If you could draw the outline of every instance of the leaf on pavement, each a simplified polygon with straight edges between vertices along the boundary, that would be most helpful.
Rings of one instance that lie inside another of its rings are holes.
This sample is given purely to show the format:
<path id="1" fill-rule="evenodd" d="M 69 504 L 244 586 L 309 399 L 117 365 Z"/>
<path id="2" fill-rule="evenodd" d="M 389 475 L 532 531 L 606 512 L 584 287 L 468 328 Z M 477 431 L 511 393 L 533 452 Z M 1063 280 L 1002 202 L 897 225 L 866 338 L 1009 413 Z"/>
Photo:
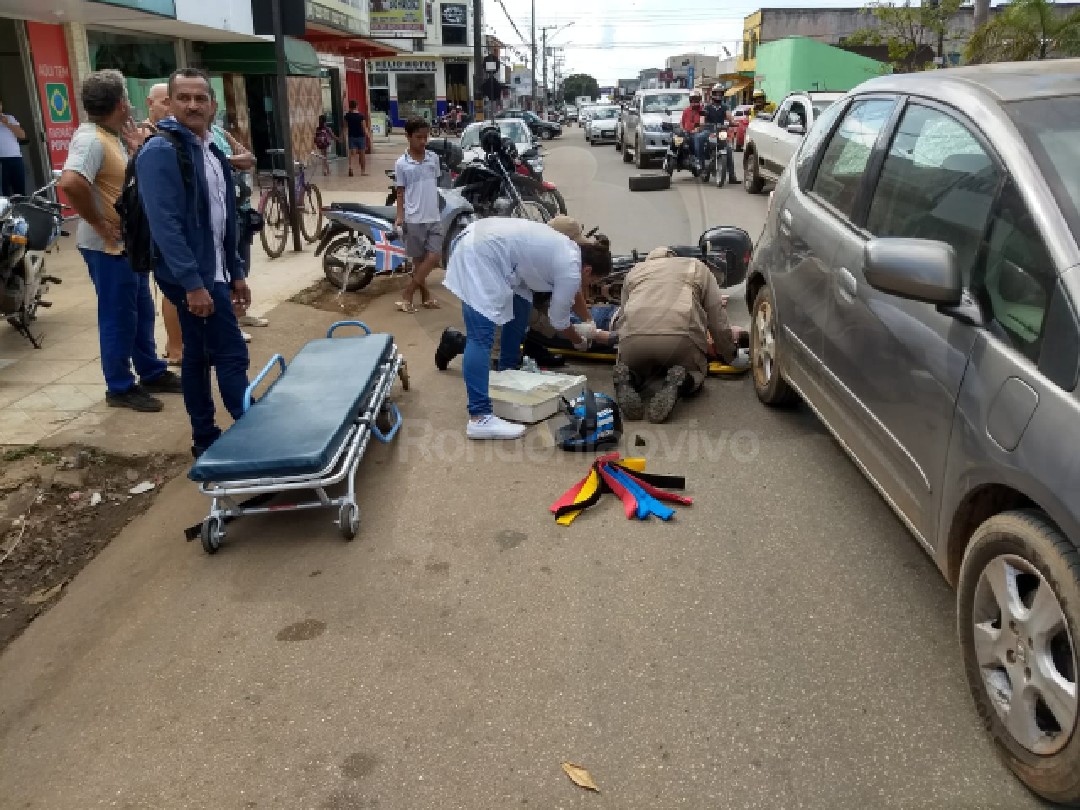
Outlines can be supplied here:
<path id="1" fill-rule="evenodd" d="M 24 598 L 24 603 L 33 605 L 42 604 L 48 601 L 58 594 L 63 587 L 67 584 L 67 579 L 49 588 L 38 590 Z"/>
<path id="2" fill-rule="evenodd" d="M 583 788 L 594 791 L 599 792 L 599 789 L 593 780 L 589 772 L 581 766 L 570 762 L 563 762 L 561 766 L 569 778 L 577 785 Z"/>

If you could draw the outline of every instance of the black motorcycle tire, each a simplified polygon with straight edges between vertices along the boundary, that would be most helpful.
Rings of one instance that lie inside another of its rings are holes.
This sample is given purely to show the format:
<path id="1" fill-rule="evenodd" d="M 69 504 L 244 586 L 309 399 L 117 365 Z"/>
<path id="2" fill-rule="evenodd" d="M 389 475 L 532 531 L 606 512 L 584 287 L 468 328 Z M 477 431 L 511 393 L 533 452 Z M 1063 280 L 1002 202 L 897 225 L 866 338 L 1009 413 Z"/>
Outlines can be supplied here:
<path id="1" fill-rule="evenodd" d="M 554 216 L 567 214 L 567 209 L 565 201 L 560 192 L 556 189 L 545 189 L 539 194 L 542 200 Z"/>
<path id="2" fill-rule="evenodd" d="M 675 159 L 670 154 L 664 156 L 663 163 L 663 170 L 669 179 L 673 176 L 675 165 Z"/>
<path id="3" fill-rule="evenodd" d="M 325 277 L 337 290 L 342 286 L 335 276 L 334 268 L 339 263 L 332 260 L 332 256 L 337 249 L 346 248 L 354 240 L 350 234 L 343 234 L 329 242 L 323 254 L 323 268 Z M 374 268 L 366 268 L 361 272 L 355 275 L 346 283 L 345 290 L 349 292 L 355 292 L 369 285 L 374 277 Z"/>
<path id="4" fill-rule="evenodd" d="M 629 187 L 630 191 L 646 191 L 665 190 L 670 188 L 671 182 L 671 177 L 666 174 L 652 174 L 650 175 L 635 175 L 628 178 Z"/>
<path id="5" fill-rule="evenodd" d="M 716 174 L 715 183 L 717 188 L 723 188 L 726 182 L 727 176 L 727 154 L 726 150 L 722 151 L 718 150 L 715 156 L 715 166 Z"/>

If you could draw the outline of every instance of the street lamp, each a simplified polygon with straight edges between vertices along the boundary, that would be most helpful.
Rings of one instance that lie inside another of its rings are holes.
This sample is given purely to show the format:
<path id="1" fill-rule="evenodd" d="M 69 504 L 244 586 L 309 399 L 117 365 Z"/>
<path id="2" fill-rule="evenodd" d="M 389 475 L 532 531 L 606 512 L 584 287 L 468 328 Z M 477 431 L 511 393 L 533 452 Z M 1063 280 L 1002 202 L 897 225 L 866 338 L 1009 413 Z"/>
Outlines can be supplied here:
<path id="1" fill-rule="evenodd" d="M 575 20 L 561 26 L 545 26 L 542 28 L 543 46 L 543 54 L 542 82 L 545 88 L 544 105 L 546 108 L 547 100 L 547 48 L 548 37 L 547 33 L 549 29 L 553 29 L 552 38 L 554 38 L 558 33 L 575 24 Z M 536 88 L 534 86 L 533 91 L 535 97 Z"/>

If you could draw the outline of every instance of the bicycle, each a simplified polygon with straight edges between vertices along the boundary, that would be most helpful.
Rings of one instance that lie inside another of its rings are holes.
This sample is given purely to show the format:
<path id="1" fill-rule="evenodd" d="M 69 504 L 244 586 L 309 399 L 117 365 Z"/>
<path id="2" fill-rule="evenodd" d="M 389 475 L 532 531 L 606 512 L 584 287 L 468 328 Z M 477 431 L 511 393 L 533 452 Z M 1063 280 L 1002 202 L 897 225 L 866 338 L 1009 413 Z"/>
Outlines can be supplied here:
<path id="1" fill-rule="evenodd" d="M 287 173 L 284 169 L 274 168 L 277 156 L 284 155 L 284 149 L 270 149 L 265 153 L 271 157 L 272 170 L 268 173 L 259 173 L 258 178 L 261 192 L 258 209 L 263 219 L 263 227 L 260 232 L 260 240 L 268 258 L 277 258 L 283 253 L 288 240 L 292 219 L 288 200 Z M 321 192 L 317 185 L 306 180 L 306 165 L 298 160 L 295 164 L 296 176 L 295 194 L 298 204 L 302 206 L 300 213 L 300 230 L 307 243 L 313 243 L 318 240 L 322 224 L 322 203 Z M 270 181 L 268 185 L 264 182 L 268 176 Z"/>

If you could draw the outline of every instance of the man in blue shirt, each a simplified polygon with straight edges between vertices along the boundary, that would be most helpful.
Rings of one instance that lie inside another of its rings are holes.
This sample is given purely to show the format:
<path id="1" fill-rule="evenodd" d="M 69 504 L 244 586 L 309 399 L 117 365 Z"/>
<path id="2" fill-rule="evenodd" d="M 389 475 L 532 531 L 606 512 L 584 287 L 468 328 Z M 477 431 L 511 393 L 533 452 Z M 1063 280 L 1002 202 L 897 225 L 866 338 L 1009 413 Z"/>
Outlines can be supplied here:
<path id="1" fill-rule="evenodd" d="M 140 194 L 158 256 L 154 275 L 164 295 L 177 307 L 184 344 L 181 379 L 185 404 L 192 426 L 193 456 L 200 456 L 222 433 L 216 424 L 211 384 L 211 365 L 215 368 L 222 401 L 234 420 L 242 415 L 249 359 L 233 306 L 248 307 L 252 301 L 245 268 L 238 255 L 237 224 L 233 175 L 229 162 L 213 140 L 211 129 L 213 98 L 208 76 L 201 70 L 186 68 L 175 71 L 168 81 L 173 117 L 157 125 L 180 139 L 192 176 L 184 178 L 176 149 L 165 138 L 152 137 L 136 156 L 136 170 Z"/>

